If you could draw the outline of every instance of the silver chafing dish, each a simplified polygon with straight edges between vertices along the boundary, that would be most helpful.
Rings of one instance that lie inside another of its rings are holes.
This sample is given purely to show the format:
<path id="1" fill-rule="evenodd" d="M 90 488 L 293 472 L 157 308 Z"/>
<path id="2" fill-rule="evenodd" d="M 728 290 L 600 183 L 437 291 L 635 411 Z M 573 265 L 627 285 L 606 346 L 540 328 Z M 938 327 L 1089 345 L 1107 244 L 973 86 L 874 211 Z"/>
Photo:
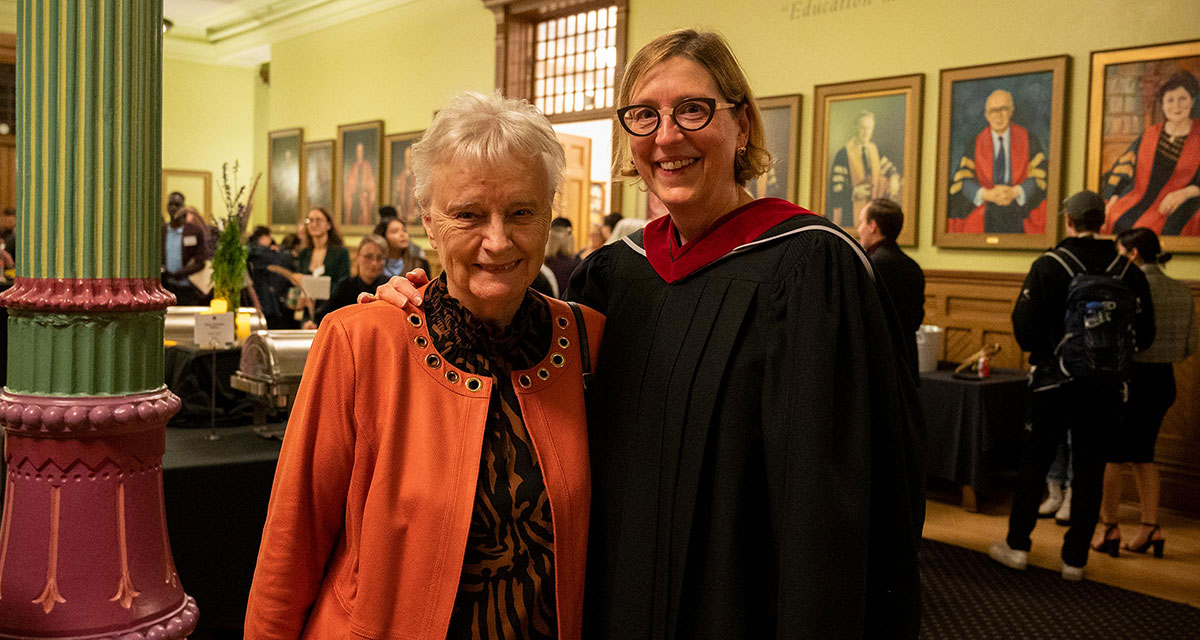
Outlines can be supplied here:
<path id="1" fill-rule="evenodd" d="M 244 342 L 238 371 L 231 377 L 231 386 L 254 396 L 265 406 L 263 411 L 255 411 L 255 424 L 261 424 L 265 419 L 265 410 L 289 412 L 298 390 L 301 376 L 316 330 L 261 330 L 251 334 Z"/>
<path id="2" fill-rule="evenodd" d="M 194 343 L 195 317 L 201 313 L 209 313 L 210 307 L 205 306 L 170 306 L 166 311 L 164 333 L 164 339 L 173 341 L 178 344 L 189 345 Z M 236 312 L 248 314 L 250 321 L 250 328 L 252 332 L 266 329 L 265 318 L 253 307 L 239 307 Z"/>

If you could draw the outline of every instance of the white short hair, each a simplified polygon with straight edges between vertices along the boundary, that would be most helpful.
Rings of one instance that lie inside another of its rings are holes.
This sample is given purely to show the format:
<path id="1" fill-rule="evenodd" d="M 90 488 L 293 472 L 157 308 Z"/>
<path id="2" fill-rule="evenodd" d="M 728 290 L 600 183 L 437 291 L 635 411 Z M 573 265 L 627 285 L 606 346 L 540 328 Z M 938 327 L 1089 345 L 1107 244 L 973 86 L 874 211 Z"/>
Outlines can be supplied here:
<path id="1" fill-rule="evenodd" d="M 525 100 L 506 99 L 497 91 L 489 95 L 476 92 L 465 92 L 454 97 L 437 115 L 420 140 L 412 146 L 411 164 L 415 179 L 414 196 L 422 212 L 427 212 L 430 205 L 433 173 L 437 168 L 459 162 L 474 162 L 486 165 L 503 166 L 515 160 L 539 159 L 546 174 L 548 203 L 552 203 L 562 183 L 565 155 L 548 120 Z"/>

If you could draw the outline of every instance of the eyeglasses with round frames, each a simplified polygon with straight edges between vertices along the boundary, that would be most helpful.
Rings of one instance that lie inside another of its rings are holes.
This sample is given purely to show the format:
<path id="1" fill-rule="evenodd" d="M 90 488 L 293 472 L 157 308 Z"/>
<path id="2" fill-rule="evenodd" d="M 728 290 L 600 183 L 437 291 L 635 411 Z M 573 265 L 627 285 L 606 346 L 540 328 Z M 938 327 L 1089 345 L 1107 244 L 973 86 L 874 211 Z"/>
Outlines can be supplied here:
<path id="1" fill-rule="evenodd" d="M 660 127 L 663 116 L 670 116 L 679 128 L 688 131 L 698 131 L 707 126 L 712 120 L 716 111 L 737 107 L 735 103 L 718 102 L 712 98 L 689 98 L 680 102 L 670 109 L 660 110 L 648 105 L 641 104 L 624 107 L 617 111 L 617 118 L 625 130 L 632 135 L 642 137 L 652 135 Z"/>

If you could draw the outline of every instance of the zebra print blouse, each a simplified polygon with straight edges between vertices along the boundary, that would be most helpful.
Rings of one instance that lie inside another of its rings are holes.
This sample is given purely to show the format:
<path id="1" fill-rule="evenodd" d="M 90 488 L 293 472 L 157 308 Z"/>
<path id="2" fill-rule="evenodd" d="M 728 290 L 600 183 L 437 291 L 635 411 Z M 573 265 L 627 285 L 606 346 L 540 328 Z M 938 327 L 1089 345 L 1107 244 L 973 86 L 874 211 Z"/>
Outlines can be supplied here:
<path id="1" fill-rule="evenodd" d="M 484 640 L 553 638 L 557 636 L 552 515 L 542 473 L 510 379 L 510 371 L 530 368 L 547 355 L 551 337 L 550 313 L 544 299 L 528 292 L 509 327 L 499 329 L 474 317 L 459 301 L 449 295 L 444 279 L 435 280 L 427 289 L 425 306 L 432 343 L 448 363 L 472 374 L 491 377 L 494 383 L 486 422 L 476 494 L 461 578 L 446 638 Z"/>

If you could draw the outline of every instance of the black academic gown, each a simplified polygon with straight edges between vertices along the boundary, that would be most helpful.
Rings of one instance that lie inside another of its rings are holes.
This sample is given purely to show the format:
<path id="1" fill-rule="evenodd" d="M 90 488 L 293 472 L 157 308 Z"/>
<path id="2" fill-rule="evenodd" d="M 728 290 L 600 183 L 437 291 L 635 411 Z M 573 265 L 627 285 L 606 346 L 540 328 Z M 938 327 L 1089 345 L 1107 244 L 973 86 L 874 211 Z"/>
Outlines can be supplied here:
<path id="1" fill-rule="evenodd" d="M 820 216 L 802 214 L 784 221 L 707 266 L 668 284 L 645 257 L 642 232 L 596 251 L 573 275 L 569 297 L 607 313 L 605 335 L 588 404 L 593 495 L 584 638 L 627 639 L 916 637 L 921 619 L 917 548 L 924 517 L 923 468 L 917 437 L 922 419 L 913 381 L 898 348 L 901 333 L 894 311 L 884 305 L 865 253 L 843 232 Z M 802 208 L 768 198 L 742 208 L 753 217 L 764 204 Z"/>

